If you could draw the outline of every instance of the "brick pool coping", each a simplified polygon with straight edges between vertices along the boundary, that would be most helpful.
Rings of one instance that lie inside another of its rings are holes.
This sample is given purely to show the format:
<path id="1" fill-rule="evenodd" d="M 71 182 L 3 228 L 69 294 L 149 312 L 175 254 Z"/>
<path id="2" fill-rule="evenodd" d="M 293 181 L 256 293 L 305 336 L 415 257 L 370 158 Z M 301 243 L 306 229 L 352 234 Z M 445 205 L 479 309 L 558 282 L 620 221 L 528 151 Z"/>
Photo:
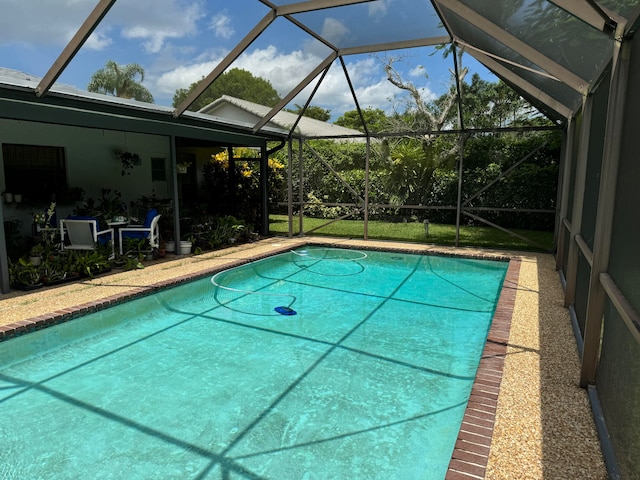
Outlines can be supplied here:
<path id="1" fill-rule="evenodd" d="M 343 245 L 339 248 L 355 248 L 364 250 L 393 251 L 426 255 L 434 255 L 505 261 L 510 261 L 507 271 L 467 406 L 446 475 L 446 480 L 475 480 L 484 479 L 490 451 L 502 377 L 518 283 L 521 262 L 519 258 L 480 254 L 461 254 L 413 249 L 385 248 Z M 140 287 L 134 287 L 128 291 L 5 325 L 0 325 L 0 342 L 61 323 L 119 304 L 235 267 L 306 245 L 338 247 L 331 243 L 309 243 L 302 241 L 296 245 L 289 245 L 249 258 L 232 261 L 224 265 Z"/>
<path id="2" fill-rule="evenodd" d="M 446 480 L 475 480 L 484 478 L 489 457 L 502 378 L 518 284 L 521 261 L 517 258 L 511 258 L 509 265 L 476 376 L 471 393 L 446 476 Z"/>

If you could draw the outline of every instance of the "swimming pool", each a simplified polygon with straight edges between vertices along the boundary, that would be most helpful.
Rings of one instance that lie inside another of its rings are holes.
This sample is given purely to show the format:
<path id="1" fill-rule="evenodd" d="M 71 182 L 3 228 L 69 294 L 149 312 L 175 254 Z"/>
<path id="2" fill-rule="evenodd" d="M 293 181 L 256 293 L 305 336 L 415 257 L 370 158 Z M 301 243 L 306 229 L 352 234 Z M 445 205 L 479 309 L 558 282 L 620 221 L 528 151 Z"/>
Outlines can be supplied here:
<path id="1" fill-rule="evenodd" d="M 282 254 L 216 275 L 213 282 L 203 279 L 0 344 L 0 433 L 3 443 L 0 478 L 121 478 L 125 471 L 127 478 L 253 478 L 257 479 L 340 478 L 444 478 L 508 263 L 408 254 L 309 248 Z M 296 315 L 281 315 L 273 309 L 282 305 L 293 309 Z"/>

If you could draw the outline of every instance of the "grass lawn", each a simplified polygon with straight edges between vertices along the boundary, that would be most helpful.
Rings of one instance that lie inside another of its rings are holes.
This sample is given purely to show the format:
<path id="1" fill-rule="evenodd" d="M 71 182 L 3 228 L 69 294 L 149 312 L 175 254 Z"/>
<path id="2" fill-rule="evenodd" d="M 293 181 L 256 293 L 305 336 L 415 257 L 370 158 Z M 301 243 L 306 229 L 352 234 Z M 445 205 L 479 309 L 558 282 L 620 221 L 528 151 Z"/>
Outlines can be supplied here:
<path id="1" fill-rule="evenodd" d="M 515 230 L 515 232 L 537 243 L 538 245 L 531 244 L 517 237 L 490 227 L 476 227 L 462 226 L 460 230 L 460 246 L 474 246 L 488 248 L 538 251 L 550 251 L 553 247 L 553 232 L 526 230 Z M 404 241 L 442 245 L 455 245 L 456 225 L 434 224 L 429 224 L 429 236 L 425 235 L 425 229 L 423 223 L 395 223 L 379 221 L 369 221 L 369 239 Z M 356 238 L 363 238 L 364 221 L 359 220 L 342 220 L 313 231 L 311 235 Z M 288 217 L 284 215 L 270 215 L 270 233 L 274 235 L 288 235 Z M 303 223 L 305 233 L 327 222 L 325 219 L 305 218 Z M 294 217 L 293 226 L 295 236 L 298 232 L 299 218 Z"/>

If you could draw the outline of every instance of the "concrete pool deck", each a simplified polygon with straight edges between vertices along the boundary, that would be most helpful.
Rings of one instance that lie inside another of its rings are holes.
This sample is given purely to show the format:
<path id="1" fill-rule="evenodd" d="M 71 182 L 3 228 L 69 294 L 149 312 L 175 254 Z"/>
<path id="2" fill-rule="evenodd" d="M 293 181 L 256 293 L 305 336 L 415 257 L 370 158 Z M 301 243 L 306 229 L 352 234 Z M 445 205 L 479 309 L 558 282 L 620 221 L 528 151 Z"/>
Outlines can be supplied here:
<path id="1" fill-rule="evenodd" d="M 486 257 L 507 257 L 516 260 L 519 267 L 515 280 L 506 279 L 503 294 L 507 289 L 512 293 L 510 330 L 504 331 L 505 341 L 495 341 L 497 348 L 486 348 L 484 357 L 501 360 L 502 380 L 485 380 L 486 393 L 482 408 L 492 419 L 484 425 L 464 423 L 458 441 L 486 449 L 486 454 L 454 453 L 447 479 L 606 479 L 607 475 L 586 390 L 579 388 L 579 358 L 568 312 L 563 306 L 563 293 L 553 257 L 547 254 L 450 248 L 408 243 L 306 237 L 302 239 L 274 238 L 195 256 L 176 257 L 148 265 L 144 269 L 112 273 L 95 278 L 29 292 L 14 291 L 0 296 L 0 336 L 8 336 L 62 321 L 84 313 L 225 268 L 309 243 L 331 244 L 337 246 L 428 252 Z"/>

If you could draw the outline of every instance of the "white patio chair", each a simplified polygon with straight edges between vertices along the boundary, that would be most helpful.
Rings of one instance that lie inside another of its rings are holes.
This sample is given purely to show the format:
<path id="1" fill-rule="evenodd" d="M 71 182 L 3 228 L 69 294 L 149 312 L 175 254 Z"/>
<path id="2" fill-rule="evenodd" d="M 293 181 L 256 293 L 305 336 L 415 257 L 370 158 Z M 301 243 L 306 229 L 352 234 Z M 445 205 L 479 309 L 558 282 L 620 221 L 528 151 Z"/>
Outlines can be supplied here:
<path id="1" fill-rule="evenodd" d="M 131 225 L 127 227 L 123 227 L 119 229 L 119 246 L 120 254 L 123 255 L 123 247 L 124 243 L 123 239 L 129 238 L 140 239 L 148 238 L 151 248 L 158 248 L 160 243 L 159 224 L 159 220 L 161 216 L 154 208 L 147 213 L 144 225 Z"/>
<path id="2" fill-rule="evenodd" d="M 60 220 L 61 246 L 62 250 L 79 250 L 88 251 L 95 250 L 99 244 L 104 244 L 109 243 L 112 251 L 110 258 L 114 258 L 114 231 L 112 228 L 100 231 L 98 229 L 98 219 L 89 219 L 69 218 Z"/>

